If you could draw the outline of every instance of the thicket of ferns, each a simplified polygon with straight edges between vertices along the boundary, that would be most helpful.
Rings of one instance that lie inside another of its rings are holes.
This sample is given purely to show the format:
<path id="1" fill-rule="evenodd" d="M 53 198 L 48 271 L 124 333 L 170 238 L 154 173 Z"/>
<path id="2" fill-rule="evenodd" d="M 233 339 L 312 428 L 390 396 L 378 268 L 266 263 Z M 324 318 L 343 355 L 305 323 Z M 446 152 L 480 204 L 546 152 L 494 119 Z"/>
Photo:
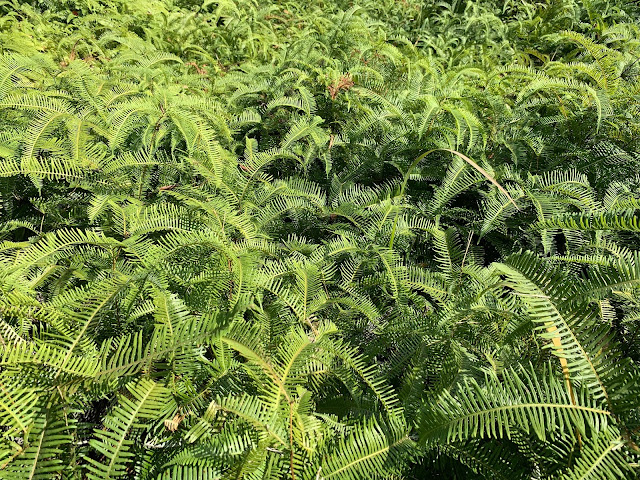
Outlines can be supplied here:
<path id="1" fill-rule="evenodd" d="M 640 250 L 640 154 L 640 32 L 635 2 L 494 0 L 434 2 L 363 0 L 358 8 L 345 1 L 77 0 L 14 2 L 0 5 L 0 345 L 0 478 L 272 479 L 533 478 L 598 479 L 637 478 L 640 447 Z"/>

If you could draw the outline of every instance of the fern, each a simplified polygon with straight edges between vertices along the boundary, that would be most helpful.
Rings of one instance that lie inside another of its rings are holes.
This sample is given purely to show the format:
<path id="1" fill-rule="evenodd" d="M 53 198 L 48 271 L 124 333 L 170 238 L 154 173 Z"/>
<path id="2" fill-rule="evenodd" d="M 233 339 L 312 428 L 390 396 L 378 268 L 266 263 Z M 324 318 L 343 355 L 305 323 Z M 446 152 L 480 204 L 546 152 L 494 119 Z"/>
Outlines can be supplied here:
<path id="1" fill-rule="evenodd" d="M 543 2 L 486 0 L 437 2 L 364 0 L 356 7 L 341 0 L 297 2 L 159 0 L 154 1 L 43 0 L 0 4 L 0 478 L 264 479 L 455 478 L 636 478 L 638 461 L 640 263 L 638 227 L 639 49 L 636 5 L 620 0 Z"/>

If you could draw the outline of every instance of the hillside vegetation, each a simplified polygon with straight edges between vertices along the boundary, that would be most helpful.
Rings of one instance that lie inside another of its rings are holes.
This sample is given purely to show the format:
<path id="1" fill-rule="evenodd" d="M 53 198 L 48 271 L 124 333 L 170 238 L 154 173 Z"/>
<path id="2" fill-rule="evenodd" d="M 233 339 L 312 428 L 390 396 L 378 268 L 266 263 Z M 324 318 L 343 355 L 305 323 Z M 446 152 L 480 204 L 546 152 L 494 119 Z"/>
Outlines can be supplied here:
<path id="1" fill-rule="evenodd" d="M 0 1 L 0 479 L 185 480 L 245 479 L 334 480 L 382 479 L 607 480 L 640 478 L 640 3 L 620 0 L 398 0 L 48 0 Z"/>

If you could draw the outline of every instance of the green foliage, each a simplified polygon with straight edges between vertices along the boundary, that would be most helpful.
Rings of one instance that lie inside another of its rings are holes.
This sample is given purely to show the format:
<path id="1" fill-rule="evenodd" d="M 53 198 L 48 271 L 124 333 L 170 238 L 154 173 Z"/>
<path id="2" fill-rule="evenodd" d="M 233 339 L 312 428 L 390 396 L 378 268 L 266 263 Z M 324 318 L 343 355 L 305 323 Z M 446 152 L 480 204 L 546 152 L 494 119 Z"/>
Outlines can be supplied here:
<path id="1" fill-rule="evenodd" d="M 0 3 L 0 479 L 307 479 L 635 479 L 640 459 L 640 178 L 637 174 L 640 157 L 640 8 L 634 2 L 553 0 L 543 2 L 478 0 L 436 2 L 365 0 L 358 7 L 347 1 L 46 0 Z"/>

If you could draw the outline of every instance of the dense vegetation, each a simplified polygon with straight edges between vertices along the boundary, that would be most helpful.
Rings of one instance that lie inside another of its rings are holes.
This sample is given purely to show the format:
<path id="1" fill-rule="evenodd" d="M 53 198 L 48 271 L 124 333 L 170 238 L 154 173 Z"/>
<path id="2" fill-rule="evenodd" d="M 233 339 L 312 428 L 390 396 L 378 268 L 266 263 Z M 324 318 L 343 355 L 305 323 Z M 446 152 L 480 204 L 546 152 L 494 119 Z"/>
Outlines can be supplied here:
<path id="1" fill-rule="evenodd" d="M 640 432 L 640 8 L 637 2 L 578 0 L 362 0 L 358 6 L 347 0 L 44 0 L 0 2 L 0 479 L 475 479 L 638 479 Z"/>

